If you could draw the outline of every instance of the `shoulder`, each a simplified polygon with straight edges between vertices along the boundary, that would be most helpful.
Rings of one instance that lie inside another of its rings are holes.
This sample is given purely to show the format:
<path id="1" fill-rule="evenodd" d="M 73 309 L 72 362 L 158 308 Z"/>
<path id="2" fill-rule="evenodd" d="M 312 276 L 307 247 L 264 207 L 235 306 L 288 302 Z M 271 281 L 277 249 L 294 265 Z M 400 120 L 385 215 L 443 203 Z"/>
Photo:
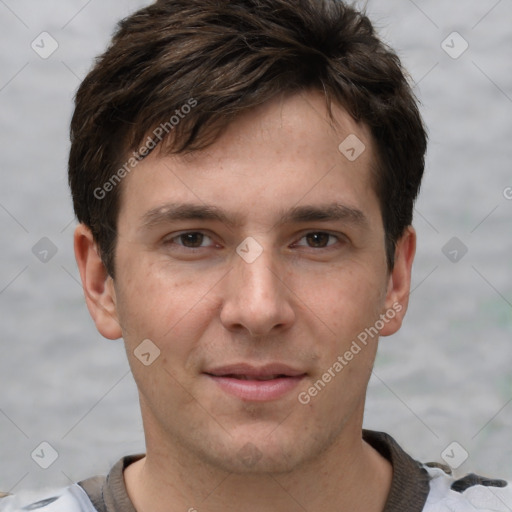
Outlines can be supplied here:
<path id="1" fill-rule="evenodd" d="M 469 474 L 462 478 L 456 478 L 440 467 L 425 464 L 423 466 L 430 476 L 430 491 L 423 512 L 471 512 L 475 511 L 486 512 L 510 512 L 512 508 L 512 483 L 498 479 L 490 479 L 473 474 Z"/>
<path id="2" fill-rule="evenodd" d="M 97 512 L 84 490 L 79 485 L 75 484 L 68 487 L 52 491 L 26 492 L 16 495 L 0 495 L 0 512 L 16 512 L 29 511 L 54 512 Z"/>

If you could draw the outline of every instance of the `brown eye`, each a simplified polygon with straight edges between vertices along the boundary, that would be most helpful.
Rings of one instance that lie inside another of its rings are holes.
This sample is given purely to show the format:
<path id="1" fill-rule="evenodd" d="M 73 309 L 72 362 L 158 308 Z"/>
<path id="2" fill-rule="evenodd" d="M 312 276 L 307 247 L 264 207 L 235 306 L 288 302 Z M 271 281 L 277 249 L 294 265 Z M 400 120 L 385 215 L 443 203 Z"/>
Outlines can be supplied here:
<path id="1" fill-rule="evenodd" d="M 294 246 L 303 247 L 317 249 L 328 249 L 342 241 L 342 235 L 338 236 L 327 232 L 311 232 L 303 235 L 300 239 Z"/>
<path id="2" fill-rule="evenodd" d="M 310 247 L 321 248 L 327 247 L 329 244 L 329 239 L 333 236 L 327 233 L 323 233 L 319 232 L 320 233 L 311 233 L 306 235 L 306 239 Z"/>
<path id="3" fill-rule="evenodd" d="M 177 237 L 182 243 L 183 247 L 194 248 L 200 248 L 205 238 L 204 234 L 197 232 L 186 233 L 182 234 Z"/>

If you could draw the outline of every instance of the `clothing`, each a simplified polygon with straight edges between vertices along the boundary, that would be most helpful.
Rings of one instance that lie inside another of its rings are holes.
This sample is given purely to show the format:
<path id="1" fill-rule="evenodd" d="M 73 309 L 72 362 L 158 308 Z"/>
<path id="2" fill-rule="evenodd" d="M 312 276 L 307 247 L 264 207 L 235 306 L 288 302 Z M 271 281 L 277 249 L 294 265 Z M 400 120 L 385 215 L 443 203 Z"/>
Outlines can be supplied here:
<path id="1" fill-rule="evenodd" d="M 449 474 L 449 470 L 437 464 L 424 464 L 414 461 L 388 434 L 364 430 L 363 438 L 384 457 L 390 461 L 393 467 L 393 477 L 390 491 L 384 512 L 510 512 L 512 508 L 512 485 L 502 480 L 491 480 L 472 474 L 457 480 Z M 144 455 L 124 457 L 112 469 L 107 477 L 94 477 L 55 492 L 38 496 L 9 496 L 0 500 L 0 512 L 17 512 L 33 510 L 44 512 L 136 512 L 128 496 L 123 476 L 124 469 Z"/>

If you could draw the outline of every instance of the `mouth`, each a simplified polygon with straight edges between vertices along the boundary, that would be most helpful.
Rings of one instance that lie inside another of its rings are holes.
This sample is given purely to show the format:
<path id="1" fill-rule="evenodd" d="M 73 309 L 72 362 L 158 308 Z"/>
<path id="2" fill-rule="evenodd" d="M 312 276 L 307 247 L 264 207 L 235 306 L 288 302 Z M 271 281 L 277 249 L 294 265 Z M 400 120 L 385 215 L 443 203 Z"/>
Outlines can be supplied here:
<path id="1" fill-rule="evenodd" d="M 267 381 L 276 379 L 281 378 L 286 378 L 290 377 L 289 375 L 279 374 L 263 376 L 253 376 L 242 374 L 229 374 L 227 375 L 211 375 L 213 376 L 229 378 L 248 381 Z"/>
<path id="2" fill-rule="evenodd" d="M 258 402 L 273 401 L 282 398 L 298 385 L 303 378 L 307 375 L 305 371 L 298 370 L 282 364 L 273 364 L 257 367 L 243 363 L 214 369 L 204 372 L 223 392 L 236 397 L 244 401 L 254 401 Z"/>

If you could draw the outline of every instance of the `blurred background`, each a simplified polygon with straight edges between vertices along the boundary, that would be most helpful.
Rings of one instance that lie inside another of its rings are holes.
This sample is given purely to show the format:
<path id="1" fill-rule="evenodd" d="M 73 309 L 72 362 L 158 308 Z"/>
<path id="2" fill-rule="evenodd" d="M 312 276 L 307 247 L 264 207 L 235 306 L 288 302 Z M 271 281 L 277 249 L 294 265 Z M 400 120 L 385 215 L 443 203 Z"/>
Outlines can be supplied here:
<path id="1" fill-rule="evenodd" d="M 426 175 L 414 218 L 419 240 L 410 307 L 403 329 L 393 337 L 382 339 L 367 402 L 366 427 L 388 432 L 419 461 L 449 461 L 459 475 L 471 471 L 512 480 L 512 69 L 511 0 L 369 0 L 366 9 L 384 39 L 397 50 L 411 76 L 430 135 Z M 123 455 L 145 451 L 136 388 L 129 372 L 122 342 L 105 341 L 97 332 L 87 312 L 72 249 L 74 219 L 67 184 L 68 131 L 74 93 L 91 66 L 94 57 L 105 49 L 117 21 L 150 2 L 139 0 L 0 0 L 0 241 L 2 249 L 0 268 L 0 490 L 14 492 L 27 488 L 64 485 L 107 470 Z"/>

